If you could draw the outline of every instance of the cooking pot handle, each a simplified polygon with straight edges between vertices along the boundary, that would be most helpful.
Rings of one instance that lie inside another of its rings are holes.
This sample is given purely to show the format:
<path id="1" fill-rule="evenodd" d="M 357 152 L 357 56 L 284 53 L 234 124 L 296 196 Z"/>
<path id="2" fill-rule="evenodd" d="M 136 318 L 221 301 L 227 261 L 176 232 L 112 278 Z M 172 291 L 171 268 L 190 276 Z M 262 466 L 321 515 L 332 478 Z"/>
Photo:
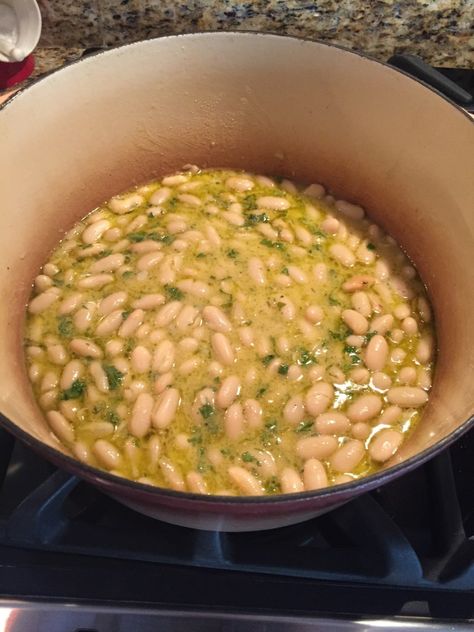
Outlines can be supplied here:
<path id="1" fill-rule="evenodd" d="M 388 61 L 389 64 L 426 83 L 441 92 L 446 96 L 461 106 L 469 110 L 474 109 L 474 100 L 471 94 L 462 88 L 438 70 L 429 65 L 420 58 L 414 55 L 406 54 L 398 54 L 391 57 Z"/>

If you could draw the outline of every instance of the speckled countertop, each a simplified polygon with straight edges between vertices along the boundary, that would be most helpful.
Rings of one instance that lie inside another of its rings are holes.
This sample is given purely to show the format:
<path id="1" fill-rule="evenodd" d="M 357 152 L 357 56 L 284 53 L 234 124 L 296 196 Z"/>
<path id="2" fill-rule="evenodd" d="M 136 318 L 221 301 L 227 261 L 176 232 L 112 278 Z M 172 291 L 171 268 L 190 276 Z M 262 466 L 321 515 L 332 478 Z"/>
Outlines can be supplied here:
<path id="1" fill-rule="evenodd" d="M 209 30 L 246 30 L 269 31 L 320 39 L 365 52 L 384 61 L 395 52 L 408 52 L 419 55 L 430 63 L 441 66 L 474 67 L 474 0 L 321 0 L 314 2 L 287 0 L 259 0 L 252 2 L 233 0 L 190 0 L 186 3 L 169 0 L 39 0 L 43 19 L 43 30 L 39 46 L 36 51 L 36 75 L 55 68 L 82 55 L 85 49 L 107 47 L 164 34 Z"/>

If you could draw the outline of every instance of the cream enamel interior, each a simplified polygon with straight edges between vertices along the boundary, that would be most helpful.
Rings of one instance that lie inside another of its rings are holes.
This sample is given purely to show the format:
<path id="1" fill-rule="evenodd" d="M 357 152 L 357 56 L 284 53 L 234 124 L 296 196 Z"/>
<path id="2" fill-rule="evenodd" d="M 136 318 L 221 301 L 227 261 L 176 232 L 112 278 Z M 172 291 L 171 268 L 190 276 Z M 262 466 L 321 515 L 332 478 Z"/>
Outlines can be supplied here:
<path id="1" fill-rule="evenodd" d="M 52 446 L 61 449 L 47 429 L 33 399 L 25 375 L 21 345 L 23 313 L 33 275 L 64 232 L 87 211 L 120 190 L 180 168 L 184 163 L 245 169 L 259 173 L 279 174 L 304 182 L 323 182 L 341 198 L 360 203 L 408 252 L 426 283 L 435 312 L 439 350 L 436 377 L 431 399 L 416 432 L 397 457 L 399 461 L 435 444 L 459 428 L 474 411 L 474 351 L 470 323 L 474 304 L 472 259 L 474 218 L 474 126 L 463 113 L 432 92 L 395 71 L 364 58 L 326 45 L 270 35 L 234 34 L 205 34 L 165 38 L 139 43 L 90 58 L 49 77 L 12 99 L 0 113 L 0 187 L 2 210 L 0 217 L 0 290 L 4 298 L 0 312 L 0 338 L 4 346 L 0 374 L 0 411 L 25 431 Z"/>

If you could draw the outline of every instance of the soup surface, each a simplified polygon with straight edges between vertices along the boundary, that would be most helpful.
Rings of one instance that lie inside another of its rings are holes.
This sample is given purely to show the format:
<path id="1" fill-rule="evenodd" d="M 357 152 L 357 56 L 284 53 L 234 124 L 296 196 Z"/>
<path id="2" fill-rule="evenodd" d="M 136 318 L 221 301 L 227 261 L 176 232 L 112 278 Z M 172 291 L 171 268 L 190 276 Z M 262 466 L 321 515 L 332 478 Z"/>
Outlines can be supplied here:
<path id="1" fill-rule="evenodd" d="M 204 171 L 192 168 L 112 198 L 72 228 L 39 272 L 28 307 L 25 344 L 29 375 L 37 400 L 57 438 L 81 461 L 147 484 L 201 493 L 251 495 L 297 492 L 343 483 L 372 473 L 393 456 L 417 422 L 430 392 L 434 343 L 431 310 L 418 274 L 393 239 L 366 218 L 363 208 L 331 197 L 320 184 L 302 188 L 288 181 L 224 170 Z"/>

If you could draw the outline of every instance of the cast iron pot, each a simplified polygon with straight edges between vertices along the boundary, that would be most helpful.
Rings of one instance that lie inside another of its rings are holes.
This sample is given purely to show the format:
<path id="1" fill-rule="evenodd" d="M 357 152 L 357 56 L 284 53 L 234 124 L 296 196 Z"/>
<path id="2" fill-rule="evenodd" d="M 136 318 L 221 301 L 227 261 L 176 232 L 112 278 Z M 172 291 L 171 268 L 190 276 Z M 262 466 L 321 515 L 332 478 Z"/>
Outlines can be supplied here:
<path id="1" fill-rule="evenodd" d="M 416 467 L 451 444 L 474 423 L 474 343 L 471 320 L 474 309 L 474 172 L 474 126 L 466 114 L 431 89 L 391 68 L 351 52 L 315 42 L 267 34 L 209 33 L 152 39 L 104 52 L 63 68 L 10 99 L 0 113 L 0 295 L 0 338 L 3 350 L 0 366 L 0 408 L 3 426 L 56 465 L 92 483 L 121 502 L 145 514 L 177 524 L 205 529 L 246 530 L 269 528 L 295 523 L 325 512 Z M 434 306 L 439 350 L 433 391 L 420 425 L 398 455 L 377 475 L 321 491 L 261 498 L 200 496 L 138 484 L 85 465 L 69 456 L 51 433 L 34 401 L 26 375 L 22 346 L 24 309 L 36 271 L 66 230 L 92 208 L 121 190 L 173 171 L 190 162 L 205 167 L 235 167 L 260 173 L 284 175 L 302 182 L 322 182 L 340 197 L 364 205 L 373 219 L 401 243 L 421 273 Z"/>

